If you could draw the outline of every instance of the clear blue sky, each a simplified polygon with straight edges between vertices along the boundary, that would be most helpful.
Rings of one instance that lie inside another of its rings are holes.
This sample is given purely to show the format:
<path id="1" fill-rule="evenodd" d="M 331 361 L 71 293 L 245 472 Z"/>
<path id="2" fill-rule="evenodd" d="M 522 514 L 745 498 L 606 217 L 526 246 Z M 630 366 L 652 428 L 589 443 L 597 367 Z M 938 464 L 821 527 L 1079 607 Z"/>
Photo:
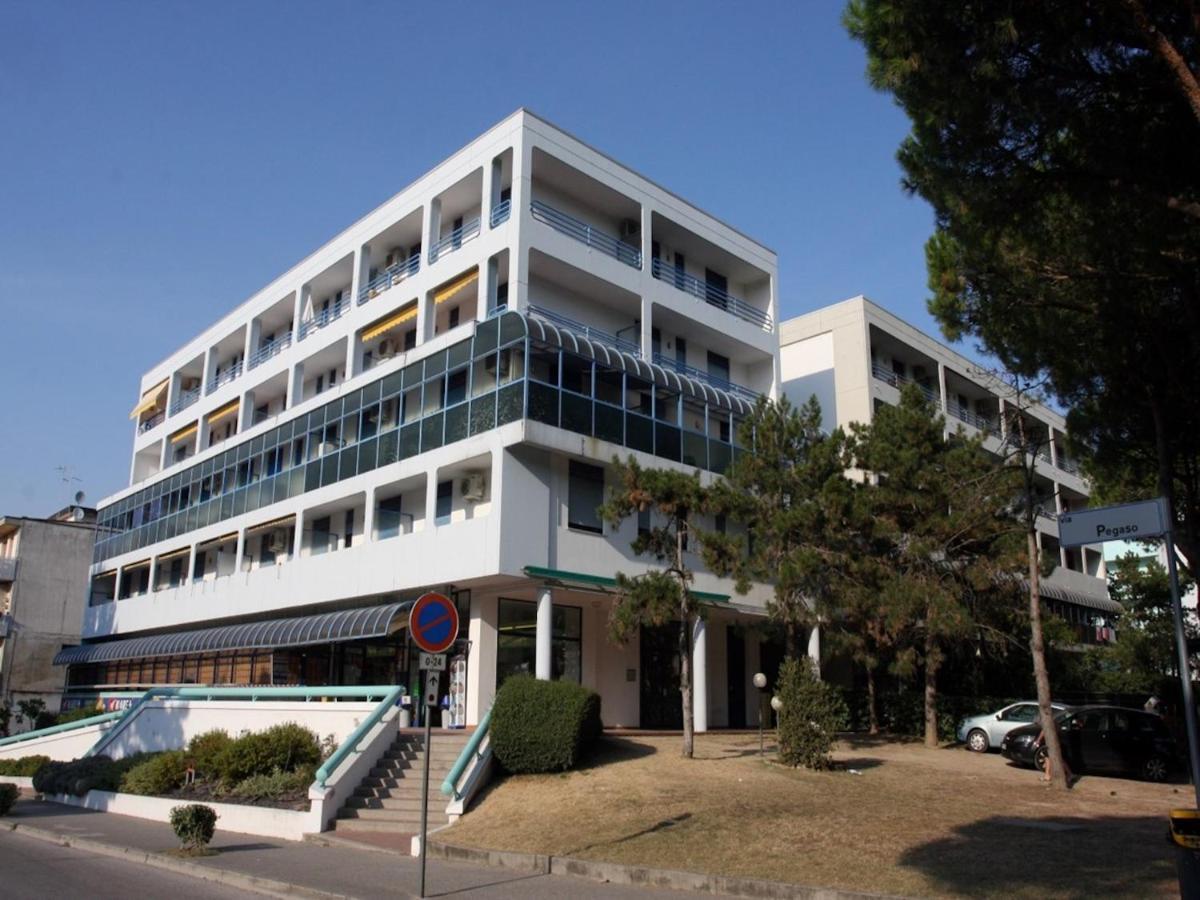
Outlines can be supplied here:
<path id="1" fill-rule="evenodd" d="M 900 110 L 865 83 L 863 53 L 840 26 L 841 3 L 530 3 L 204 2 L 70 2 L 7 0 L 0 7 L 0 422 L 0 514 L 48 515 L 81 487 L 92 503 L 127 484 L 133 428 L 128 420 L 142 372 L 295 262 L 520 105 L 526 106 L 778 251 L 784 318 L 863 292 L 929 332 L 922 246 L 932 226 L 925 203 L 902 193 L 894 153 L 908 126 Z M 69 465 L 79 483 L 63 484 L 55 468 Z"/>

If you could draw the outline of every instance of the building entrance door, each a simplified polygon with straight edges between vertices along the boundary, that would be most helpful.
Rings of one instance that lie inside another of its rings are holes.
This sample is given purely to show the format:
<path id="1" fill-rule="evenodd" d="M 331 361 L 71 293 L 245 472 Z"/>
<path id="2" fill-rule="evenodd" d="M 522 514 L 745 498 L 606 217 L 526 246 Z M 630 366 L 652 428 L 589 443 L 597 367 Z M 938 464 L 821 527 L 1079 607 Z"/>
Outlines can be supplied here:
<path id="1" fill-rule="evenodd" d="M 659 626 L 643 626 L 640 635 L 640 727 L 644 729 L 682 729 L 678 644 L 679 624 L 675 622 Z"/>
<path id="2" fill-rule="evenodd" d="M 746 728 L 746 681 L 745 658 L 745 639 L 740 629 L 731 625 L 726 628 L 726 640 L 728 715 L 728 728 Z"/>

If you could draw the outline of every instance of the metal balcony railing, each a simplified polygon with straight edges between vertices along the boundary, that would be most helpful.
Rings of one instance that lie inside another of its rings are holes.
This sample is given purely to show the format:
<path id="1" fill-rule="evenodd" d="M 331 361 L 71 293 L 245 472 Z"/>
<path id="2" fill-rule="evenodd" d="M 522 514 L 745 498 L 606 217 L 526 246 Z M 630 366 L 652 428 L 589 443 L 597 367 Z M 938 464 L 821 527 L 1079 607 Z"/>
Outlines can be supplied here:
<path id="1" fill-rule="evenodd" d="M 317 313 L 312 319 L 300 323 L 298 339 L 303 340 L 307 335 L 323 328 L 342 316 L 350 308 L 349 294 L 342 294 L 327 308 Z"/>
<path id="2" fill-rule="evenodd" d="M 975 428 L 986 431 L 992 434 L 999 434 L 998 420 L 993 418 L 981 415 L 961 406 L 953 400 L 947 403 L 947 411 L 948 415 Z"/>
<path id="3" fill-rule="evenodd" d="M 290 332 L 262 345 L 249 357 L 248 368 L 253 369 L 291 346 L 292 340 L 292 333 Z"/>
<path id="4" fill-rule="evenodd" d="M 652 274 L 656 279 L 671 283 L 677 288 L 756 326 L 767 332 L 773 332 L 773 324 L 769 315 L 743 300 L 714 285 L 708 283 L 678 269 L 672 264 L 660 258 L 654 258 L 652 262 Z"/>
<path id="5" fill-rule="evenodd" d="M 418 272 L 420 267 L 420 254 L 416 253 L 408 258 L 389 267 L 368 282 L 366 286 L 360 289 L 357 300 L 360 305 Z"/>
<path id="6" fill-rule="evenodd" d="M 937 393 L 931 388 L 913 379 L 895 372 L 876 362 L 872 362 L 872 373 L 875 378 L 899 389 L 907 384 L 916 384 L 920 389 L 928 401 L 940 407 L 940 403 Z"/>
<path id="7" fill-rule="evenodd" d="M 509 219 L 511 212 L 511 200 L 503 200 L 491 210 L 489 221 L 490 227 L 494 228 L 501 224 Z"/>
<path id="8" fill-rule="evenodd" d="M 612 334 L 535 305 L 529 305 L 528 310 L 529 314 L 579 335 L 636 356 L 640 356 L 640 348 L 637 344 L 620 338 Z"/>
<path id="9" fill-rule="evenodd" d="M 700 369 L 680 362 L 659 352 L 654 352 L 653 357 L 654 363 L 660 366 L 691 378 L 711 385 L 725 392 L 739 395 L 754 403 L 760 394 L 748 388 Z"/>
<path id="10" fill-rule="evenodd" d="M 557 231 L 632 267 L 640 269 L 642 265 L 641 249 L 630 245 L 584 222 L 574 218 L 540 201 L 532 201 L 531 208 L 533 218 L 546 224 Z"/>
<path id="11" fill-rule="evenodd" d="M 450 232 L 447 236 L 434 243 L 429 249 L 428 258 L 431 264 L 437 261 L 442 255 L 457 249 L 467 242 L 479 235 L 481 226 L 480 219 L 475 218 Z"/>
<path id="12" fill-rule="evenodd" d="M 243 370 L 243 363 L 239 361 L 222 371 L 219 370 L 209 381 L 206 389 L 206 393 L 211 393 L 221 386 L 234 380 L 242 374 Z"/>
<path id="13" fill-rule="evenodd" d="M 158 413 L 142 422 L 138 426 L 138 434 L 142 434 L 150 430 L 165 421 L 166 415 L 165 411 L 159 411 Z"/>
<path id="14" fill-rule="evenodd" d="M 181 392 L 177 398 L 170 404 L 169 413 L 172 415 L 176 414 L 182 410 L 187 408 L 196 403 L 201 394 L 201 389 L 198 385 L 196 388 Z"/>
<path id="15" fill-rule="evenodd" d="M 1070 474 L 1081 476 L 1081 470 L 1079 464 L 1072 460 L 1065 458 L 1060 455 L 1058 459 L 1058 468 Z"/>

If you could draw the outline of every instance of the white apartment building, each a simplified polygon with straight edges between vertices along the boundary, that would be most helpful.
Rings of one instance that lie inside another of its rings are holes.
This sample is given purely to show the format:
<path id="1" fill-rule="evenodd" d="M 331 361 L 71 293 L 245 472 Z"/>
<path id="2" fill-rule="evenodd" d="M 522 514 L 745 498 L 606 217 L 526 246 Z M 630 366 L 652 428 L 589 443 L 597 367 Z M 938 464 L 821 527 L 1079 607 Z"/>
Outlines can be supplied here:
<path id="1" fill-rule="evenodd" d="M 822 406 L 824 424 L 829 428 L 869 422 L 881 404 L 897 404 L 904 384 L 915 383 L 944 416 L 947 432 L 986 433 L 984 447 L 998 454 L 1014 416 L 1022 416 L 1027 435 L 1037 436 L 1040 446 L 1035 461 L 1037 479 L 1047 503 L 1046 515 L 1038 518 L 1039 545 L 1044 553 L 1058 556 L 1059 565 L 1042 583 L 1043 599 L 1049 608 L 1073 626 L 1081 644 L 1115 641 L 1114 619 L 1122 608 L 1108 596 L 1103 545 L 1070 550 L 1059 546 L 1055 515 L 1087 506 L 1089 487 L 1065 447 L 1066 422 L 1060 414 L 1040 404 L 1021 411 L 1012 389 L 991 373 L 867 299 L 860 296 L 785 321 L 780 325 L 781 391 L 797 406 L 815 395 Z"/>
<path id="2" fill-rule="evenodd" d="M 419 684 L 405 632 L 407 604 L 428 589 L 448 592 L 460 606 L 463 624 L 453 682 L 443 684 L 455 723 L 474 725 L 489 707 L 499 682 L 515 671 L 578 681 L 600 692 L 608 726 L 672 727 L 680 718 L 673 631 L 649 628 L 625 647 L 606 639 L 614 574 L 643 572 L 650 564 L 630 553 L 638 521 L 613 529 L 596 517 L 611 459 L 631 453 L 644 464 L 720 473 L 737 452 L 738 425 L 758 394 L 778 395 L 777 264 L 774 252 L 534 115 L 520 109 L 298 263 L 145 373 L 134 401 L 130 486 L 102 501 L 82 644 L 59 653 L 75 693 L 172 684 Z M 695 630 L 696 727 L 755 724 L 764 588 L 736 596 L 731 583 L 700 571 L 694 587 L 712 612 Z"/>

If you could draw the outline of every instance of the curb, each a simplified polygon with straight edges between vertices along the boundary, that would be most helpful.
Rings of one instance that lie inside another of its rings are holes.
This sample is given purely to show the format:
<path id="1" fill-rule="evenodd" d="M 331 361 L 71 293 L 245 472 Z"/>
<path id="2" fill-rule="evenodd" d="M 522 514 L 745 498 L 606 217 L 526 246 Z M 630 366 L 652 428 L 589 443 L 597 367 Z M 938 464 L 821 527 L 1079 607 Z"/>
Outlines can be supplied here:
<path id="1" fill-rule="evenodd" d="M 551 874 L 554 859 L 550 856 L 511 851 L 499 851 L 465 847 L 437 842 L 429 841 L 426 855 L 449 861 L 465 862 L 512 870 L 544 875 Z"/>
<path id="2" fill-rule="evenodd" d="M 190 876 L 207 881 L 280 898 L 304 897 L 313 900 L 354 900 L 348 895 L 321 891 L 303 886 L 235 872 L 229 870 L 171 858 L 153 852 L 110 844 L 85 838 L 70 837 L 54 831 L 12 822 L 0 823 L 2 829 L 51 843 Z"/>

